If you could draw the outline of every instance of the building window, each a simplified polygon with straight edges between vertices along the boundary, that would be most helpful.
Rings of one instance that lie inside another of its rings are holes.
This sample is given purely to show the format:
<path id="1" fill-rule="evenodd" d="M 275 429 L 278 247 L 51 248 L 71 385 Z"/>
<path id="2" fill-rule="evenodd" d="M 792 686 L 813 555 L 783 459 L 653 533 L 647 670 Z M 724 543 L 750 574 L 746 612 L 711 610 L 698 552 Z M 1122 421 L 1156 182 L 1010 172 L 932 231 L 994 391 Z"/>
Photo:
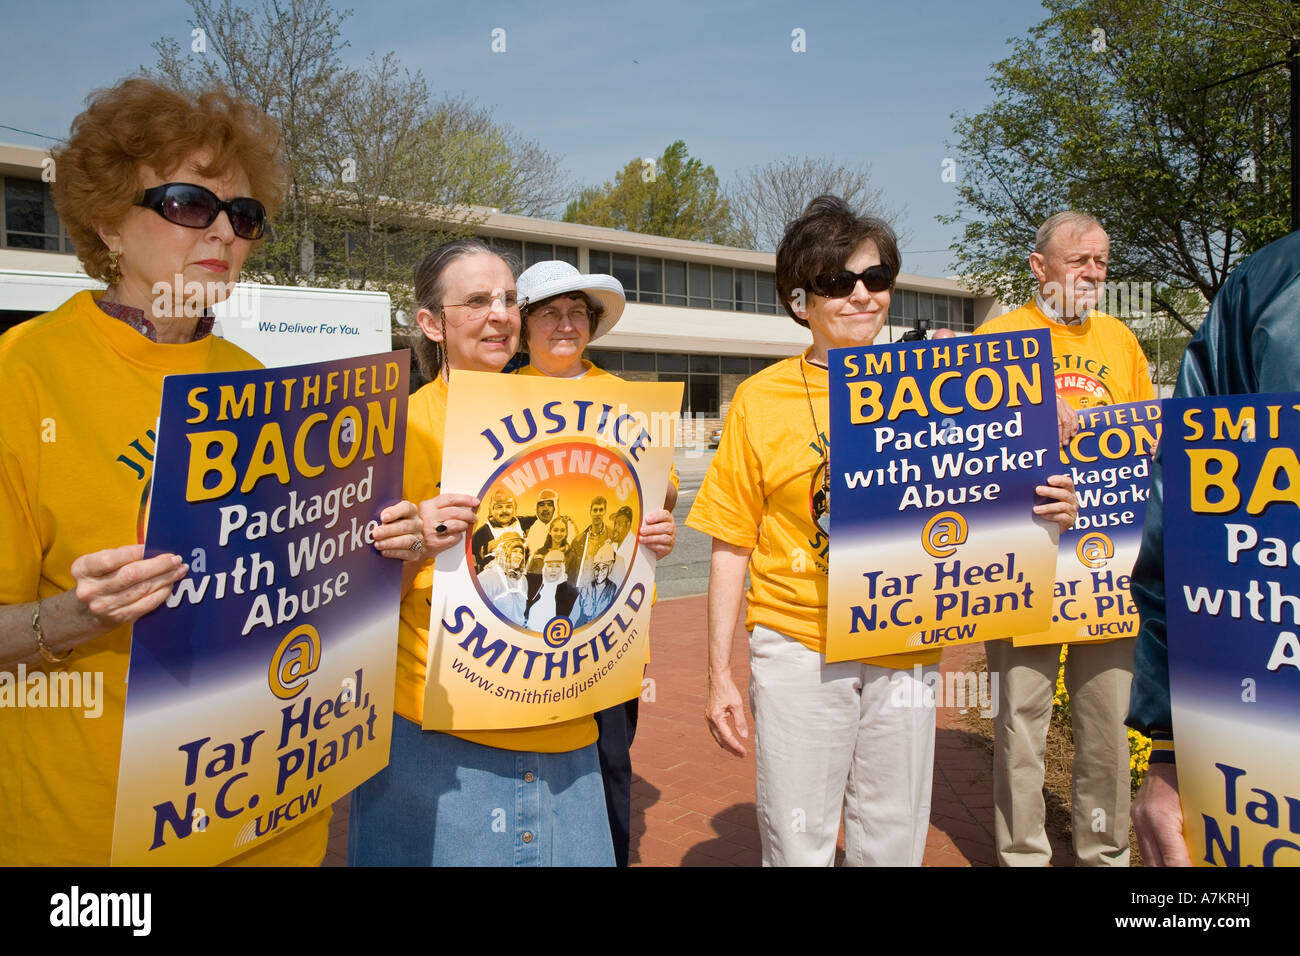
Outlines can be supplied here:
<path id="1" fill-rule="evenodd" d="M 681 373 L 687 372 L 687 358 L 685 354 L 671 353 L 657 353 L 657 368 L 658 372 Z"/>
<path id="2" fill-rule="evenodd" d="M 656 368 L 655 353 L 629 351 L 623 353 L 623 369 L 627 371 L 654 372 Z"/>
<path id="3" fill-rule="evenodd" d="M 736 280 L 735 285 L 738 311 L 757 312 L 757 290 L 756 273 L 751 270 L 736 270 Z"/>
<path id="4" fill-rule="evenodd" d="M 731 311 L 735 309 L 732 269 L 713 266 L 712 271 L 712 291 L 713 307 Z"/>
<path id="5" fill-rule="evenodd" d="M 923 324 L 922 327 L 927 328 L 931 327 L 934 315 L 933 308 L 933 297 L 931 293 L 917 293 L 917 311 L 916 318 Z"/>
<path id="6" fill-rule="evenodd" d="M 618 372 L 623 370 L 623 358 L 625 353 L 613 350 L 589 350 L 588 359 L 596 366 L 607 371 Z"/>
<path id="7" fill-rule="evenodd" d="M 757 292 L 758 312 L 765 314 L 778 314 L 782 311 L 778 297 L 774 274 L 763 272 L 757 272 Z"/>
<path id="8" fill-rule="evenodd" d="M 597 366 L 608 371 L 628 373 L 653 373 L 656 381 L 683 384 L 682 413 L 706 417 L 717 417 L 721 414 L 722 380 L 723 375 L 750 376 L 782 359 L 773 358 L 709 354 L 626 351 L 606 349 L 592 349 L 585 356 Z"/>
<path id="9" fill-rule="evenodd" d="M 623 286 L 628 301 L 638 301 L 637 290 L 637 256 L 615 253 L 612 257 L 612 274 Z"/>
<path id="10" fill-rule="evenodd" d="M 505 259 L 512 269 L 522 271 L 524 262 L 523 245 L 520 241 L 490 237 L 485 240 L 490 248 Z"/>
<path id="11" fill-rule="evenodd" d="M 666 305 L 687 306 L 687 267 L 685 263 L 671 260 L 664 260 L 664 288 L 665 292 L 664 301 Z"/>
<path id="12" fill-rule="evenodd" d="M 524 249 L 524 267 L 528 268 L 537 263 L 554 259 L 554 246 L 546 244 L 527 242 Z"/>
<path id="13" fill-rule="evenodd" d="M 72 244 L 61 224 L 55 211 L 49 186 L 46 182 L 4 177 L 3 228 L 0 233 L 3 238 L 3 245 L 12 248 L 33 249 L 57 252 L 75 252 Z"/>
<path id="14" fill-rule="evenodd" d="M 492 250 L 503 256 L 512 267 L 521 271 L 539 262 L 554 260 L 564 261 L 576 267 L 578 263 L 578 251 L 576 247 L 570 246 L 553 245 L 548 243 L 526 242 L 496 237 L 481 237 Z"/>
<path id="15" fill-rule="evenodd" d="M 663 272 L 663 260 L 638 257 L 639 294 L 639 301 L 654 304 L 662 304 Z"/>
<path id="16" fill-rule="evenodd" d="M 627 301 L 695 308 L 770 314 L 779 314 L 781 310 L 773 273 L 625 254 L 593 249 L 588 251 L 590 272 L 612 274 L 623 285 Z"/>
<path id="17" fill-rule="evenodd" d="M 712 308 L 710 270 L 710 266 L 691 263 L 689 267 L 689 286 L 690 296 L 689 301 L 690 307 L 707 309 Z"/>
<path id="18" fill-rule="evenodd" d="M 687 390 L 689 408 L 685 411 L 698 416 L 717 417 L 720 413 L 720 377 L 715 374 L 691 374 Z"/>

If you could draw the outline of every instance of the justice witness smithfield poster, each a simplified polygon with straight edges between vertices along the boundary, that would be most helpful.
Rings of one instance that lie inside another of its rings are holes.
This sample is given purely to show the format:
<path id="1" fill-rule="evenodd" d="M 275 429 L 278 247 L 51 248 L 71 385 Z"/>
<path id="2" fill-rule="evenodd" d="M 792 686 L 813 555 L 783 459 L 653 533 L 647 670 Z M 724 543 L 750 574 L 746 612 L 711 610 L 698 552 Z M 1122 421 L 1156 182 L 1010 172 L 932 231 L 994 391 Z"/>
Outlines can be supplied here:
<path id="1" fill-rule="evenodd" d="M 1162 453 L 1166 609 L 1172 715 L 1184 832 L 1193 864 L 1222 866 L 1300 866 L 1300 675 L 1300 459 L 1300 392 L 1166 400 Z"/>
<path id="2" fill-rule="evenodd" d="M 1151 463 L 1160 435 L 1160 402 L 1152 401 L 1094 407 L 1079 411 L 1079 430 L 1059 452 L 1063 471 L 1071 475 L 1081 505 L 1075 526 L 1060 536 L 1051 626 L 1042 632 L 1014 636 L 1015 646 L 1103 641 L 1138 635 L 1138 614 L 1130 594 L 1130 574 L 1139 552 L 1148 495 Z"/>
<path id="3" fill-rule="evenodd" d="M 827 661 L 841 661 L 1003 637 L 1044 628 L 1050 620 L 1058 525 L 1034 516 L 1035 487 L 1061 471 L 1049 334 L 1038 330 L 830 351 L 830 458 L 823 490 L 829 497 L 829 583 Z"/>
<path id="4" fill-rule="evenodd" d="M 566 379 L 457 372 L 449 385 L 442 490 L 478 496 L 478 521 L 462 547 L 447 549 L 436 558 L 423 727 L 431 730 L 475 730 L 537 726 L 587 715 L 639 695 L 647 653 L 655 560 L 636 540 L 644 515 L 663 506 L 672 459 L 674 426 L 681 406 L 680 383 L 628 383 L 609 375 Z"/>
<path id="5" fill-rule="evenodd" d="M 146 535 L 146 554 L 176 552 L 191 566 L 164 606 L 136 622 L 133 633 L 118 789 L 112 862 L 121 865 L 211 865 L 253 848 L 329 805 L 386 765 L 389 749 L 402 563 L 376 553 L 371 538 L 382 510 L 400 500 L 410 354 L 394 353 L 268 370 L 166 377 Z"/>

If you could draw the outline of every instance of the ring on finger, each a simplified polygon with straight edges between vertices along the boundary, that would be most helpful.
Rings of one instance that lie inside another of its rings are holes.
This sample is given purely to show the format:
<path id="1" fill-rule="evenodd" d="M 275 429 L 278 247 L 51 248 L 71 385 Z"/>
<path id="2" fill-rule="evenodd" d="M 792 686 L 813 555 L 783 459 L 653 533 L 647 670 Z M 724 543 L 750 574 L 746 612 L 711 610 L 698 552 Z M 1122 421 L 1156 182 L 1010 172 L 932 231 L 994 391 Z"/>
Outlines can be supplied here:
<path id="1" fill-rule="evenodd" d="M 440 523 L 435 526 L 435 531 L 440 534 L 446 533 L 447 529 L 447 525 L 444 523 Z"/>
<path id="2" fill-rule="evenodd" d="M 413 543 L 410 545 L 409 550 L 412 554 L 418 554 L 423 548 L 423 538 L 417 534 L 413 535 L 414 539 Z"/>

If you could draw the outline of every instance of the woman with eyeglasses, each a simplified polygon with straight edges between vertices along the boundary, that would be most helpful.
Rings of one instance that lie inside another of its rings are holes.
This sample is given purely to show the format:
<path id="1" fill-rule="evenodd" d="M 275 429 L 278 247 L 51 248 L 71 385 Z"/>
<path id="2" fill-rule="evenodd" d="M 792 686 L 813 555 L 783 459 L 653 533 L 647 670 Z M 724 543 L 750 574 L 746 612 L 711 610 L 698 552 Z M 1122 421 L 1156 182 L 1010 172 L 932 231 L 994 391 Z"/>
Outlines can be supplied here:
<path id="1" fill-rule="evenodd" d="M 518 287 L 524 300 L 523 327 L 530 363 L 516 374 L 568 378 L 617 378 L 582 357 L 590 343 L 613 328 L 625 308 L 625 296 L 621 283 L 612 276 L 600 274 L 583 275 L 570 263 L 553 260 L 536 263 L 519 276 Z M 617 866 L 627 867 L 630 855 L 631 771 L 630 752 L 638 721 L 639 697 L 596 713 L 599 730 L 598 747 Z M 677 499 L 679 477 L 672 467 L 664 508 L 647 512 L 632 545 L 645 544 L 660 560 L 671 552 L 675 541 L 675 520 L 671 514 Z M 596 556 L 606 541 L 618 544 L 612 537 L 594 540 L 589 533 L 570 543 L 569 566 L 575 570 L 569 583 L 587 589 L 593 576 Z M 606 524 L 612 534 L 612 522 Z"/>
<path id="2" fill-rule="evenodd" d="M 69 139 L 54 150 L 53 201 L 88 274 L 107 283 L 103 293 L 81 292 L 52 312 L 21 324 L 0 338 L 0 669 L 10 676 L 42 670 L 55 679 L 102 688 L 98 707 L 0 708 L 0 865 L 107 865 L 110 858 L 132 623 L 159 606 L 188 569 L 178 554 L 143 558 L 143 536 L 163 378 L 169 374 L 241 370 L 261 367 L 249 354 L 213 335 L 210 308 L 229 295 L 243 263 L 284 194 L 276 123 L 254 106 L 215 88 L 192 98 L 137 77 L 95 94 L 73 124 Z M 330 813 L 327 809 L 233 861 L 241 864 L 318 865 L 324 857 Z M 423 533 L 413 503 L 385 510 L 386 524 L 376 532 L 378 549 L 400 559 Z"/>
<path id="3" fill-rule="evenodd" d="M 928 829 L 935 722 L 934 707 L 906 705 L 924 698 L 924 678 L 938 669 L 938 650 L 836 663 L 825 662 L 829 538 L 827 469 L 829 450 L 828 350 L 871 345 L 885 323 L 900 259 L 893 231 L 882 221 L 856 214 L 838 197 L 820 196 L 787 228 L 776 256 L 776 279 L 786 313 L 811 331 L 813 345 L 801 355 L 779 362 L 743 382 L 735 394 L 720 444 L 686 524 L 714 537 L 708 600 L 708 692 L 705 717 L 716 742 L 727 751 L 743 757 L 748 730 L 742 697 L 731 676 L 731 644 L 743 597 L 747 597 L 746 629 L 750 631 L 750 701 L 755 720 L 757 810 L 764 865 L 833 865 L 842 812 L 848 865 L 920 865 Z M 1037 491 L 1054 500 L 1033 510 L 1068 528 L 1078 510 L 1069 478 L 1054 477 Z"/>
<path id="4" fill-rule="evenodd" d="M 409 405 L 404 496 L 419 503 L 427 547 L 423 566 L 408 565 L 401 610 L 392 748 L 388 767 L 355 790 L 350 810 L 349 865 L 471 866 L 610 865 L 614 864 L 595 745 L 597 726 L 591 716 L 531 728 L 443 732 L 422 730 L 435 556 L 473 533 L 480 499 L 440 487 L 448 390 L 459 371 L 500 372 L 519 347 L 520 307 L 510 265 L 476 238 L 446 243 L 423 258 L 415 273 L 416 318 L 422 333 L 415 346 L 416 357 L 429 383 L 413 394 Z"/>

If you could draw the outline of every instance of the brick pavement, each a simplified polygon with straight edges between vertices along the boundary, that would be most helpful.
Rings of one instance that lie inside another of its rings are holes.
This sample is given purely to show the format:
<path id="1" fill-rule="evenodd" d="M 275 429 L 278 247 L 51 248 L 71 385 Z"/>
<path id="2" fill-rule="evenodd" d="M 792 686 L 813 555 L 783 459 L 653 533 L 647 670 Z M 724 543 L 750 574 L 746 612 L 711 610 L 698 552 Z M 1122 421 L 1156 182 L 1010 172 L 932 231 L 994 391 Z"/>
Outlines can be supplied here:
<path id="1" fill-rule="evenodd" d="M 640 720 L 633 752 L 634 777 L 631 864 L 647 866 L 756 866 L 761 863 L 756 819 L 753 753 L 739 759 L 724 752 L 712 739 L 703 720 L 705 697 L 705 598 L 700 596 L 661 601 L 654 609 L 652 621 L 652 659 L 646 674 L 654 680 L 640 706 Z M 925 866 L 993 865 L 991 756 L 976 734 L 968 730 L 955 710 L 939 709 L 931 821 L 924 861 Z M 348 800 L 335 803 L 326 867 L 345 863 Z M 972 670 L 983 661 L 982 645 L 951 648 L 944 655 L 942 670 Z M 744 694 L 748 686 L 746 635 L 738 629 L 732 674 Z M 1065 854 L 1058 853 L 1055 862 L 1069 864 Z"/>

